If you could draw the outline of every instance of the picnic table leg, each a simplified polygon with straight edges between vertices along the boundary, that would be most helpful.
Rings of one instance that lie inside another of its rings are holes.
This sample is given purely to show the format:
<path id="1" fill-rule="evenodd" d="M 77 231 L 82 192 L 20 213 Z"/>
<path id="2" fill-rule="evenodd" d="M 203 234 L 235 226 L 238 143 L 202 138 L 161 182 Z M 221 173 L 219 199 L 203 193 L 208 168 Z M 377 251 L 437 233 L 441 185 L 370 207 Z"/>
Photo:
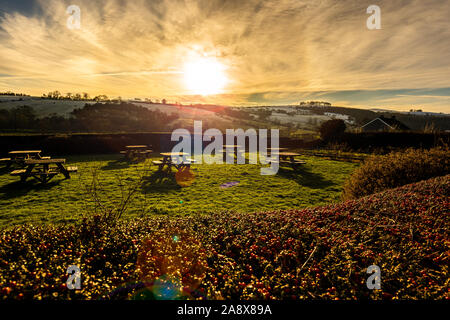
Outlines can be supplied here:
<path id="1" fill-rule="evenodd" d="M 156 165 L 158 166 L 158 170 L 155 172 L 159 173 L 162 172 L 164 164 L 164 163 Z"/>
<path id="2" fill-rule="evenodd" d="M 47 181 L 47 174 L 49 170 L 49 165 L 47 164 L 43 164 L 43 174 L 40 175 L 41 179 L 40 179 L 43 184 L 44 182 L 44 185 Z"/>
<path id="3" fill-rule="evenodd" d="M 125 158 L 129 161 L 132 161 L 133 159 L 133 151 L 131 150 L 127 150 L 125 154 Z"/>
<path id="4" fill-rule="evenodd" d="M 294 171 L 296 168 L 294 162 L 294 158 L 293 156 L 289 156 L 290 165 Z"/>
<path id="5" fill-rule="evenodd" d="M 26 181 L 29 176 L 31 176 L 31 173 L 35 165 L 33 164 L 29 164 L 27 168 L 25 173 L 22 175 L 21 176 L 21 181 L 24 182 Z"/>
<path id="6" fill-rule="evenodd" d="M 165 164 L 164 160 L 161 164 L 158 164 L 158 168 L 157 172 L 159 173 L 163 172 Z"/>
<path id="7" fill-rule="evenodd" d="M 66 179 L 70 179 L 70 174 L 67 169 L 66 169 L 62 163 L 57 163 L 57 165 L 60 170 L 64 175 Z"/>
<path id="8" fill-rule="evenodd" d="M 164 173 L 164 166 L 167 166 L 166 173 L 169 174 L 170 174 L 171 170 L 171 160 L 169 156 L 164 156 L 163 161 L 162 170 Z"/>

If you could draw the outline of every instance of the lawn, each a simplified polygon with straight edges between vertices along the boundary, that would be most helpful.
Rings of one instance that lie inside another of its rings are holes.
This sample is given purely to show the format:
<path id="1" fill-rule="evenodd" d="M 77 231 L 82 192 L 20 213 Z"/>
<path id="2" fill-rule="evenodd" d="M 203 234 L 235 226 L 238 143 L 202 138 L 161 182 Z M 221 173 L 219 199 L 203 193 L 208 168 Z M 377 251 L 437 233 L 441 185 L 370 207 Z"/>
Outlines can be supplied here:
<path id="1" fill-rule="evenodd" d="M 24 184 L 20 183 L 18 177 L 10 176 L 7 170 L 1 168 L 0 181 L 0 227 L 9 227 L 26 223 L 70 223 L 78 220 L 83 212 L 94 210 L 97 205 L 87 190 L 92 186 L 93 176 L 97 178 L 97 192 L 101 205 L 110 208 L 122 200 L 122 193 L 137 185 L 137 189 L 124 216 L 126 218 L 140 217 L 148 215 L 168 215 L 207 214 L 226 211 L 245 212 L 254 212 L 268 210 L 279 210 L 317 206 L 339 201 L 344 182 L 358 165 L 354 163 L 335 161 L 309 156 L 302 157 L 308 163 L 296 173 L 291 169 L 281 169 L 276 176 L 260 176 L 260 166 L 247 164 L 243 165 L 193 165 L 192 170 L 196 176 L 192 186 L 181 188 L 174 179 L 156 180 L 155 168 L 148 159 L 145 163 L 133 164 L 122 161 L 120 156 L 113 155 L 67 156 L 67 164 L 78 166 L 78 173 L 68 180 L 64 180 L 62 175 L 56 177 L 46 185 L 41 185 L 31 180 Z M 221 188 L 222 184 L 235 181 L 240 183 L 227 188 Z"/>

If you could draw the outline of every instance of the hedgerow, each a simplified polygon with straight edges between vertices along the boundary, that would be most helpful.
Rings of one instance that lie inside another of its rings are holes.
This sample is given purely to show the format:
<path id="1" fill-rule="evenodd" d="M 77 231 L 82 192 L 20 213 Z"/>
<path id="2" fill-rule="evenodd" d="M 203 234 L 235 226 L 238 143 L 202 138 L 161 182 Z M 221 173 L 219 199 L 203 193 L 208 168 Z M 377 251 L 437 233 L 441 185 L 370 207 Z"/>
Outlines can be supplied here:
<path id="1" fill-rule="evenodd" d="M 157 217 L 107 224 L 98 216 L 74 226 L 23 226 L 0 231 L 0 296 L 4 299 L 339 299 L 449 299 L 449 190 L 450 174 L 339 204 L 302 210 L 264 212 L 251 214 L 223 213 L 206 216 L 174 217 Z M 68 290 L 66 269 L 71 264 L 81 268 L 81 290 Z M 368 267 L 374 264 L 381 268 L 381 290 L 369 290 L 366 285 Z"/>
<path id="2" fill-rule="evenodd" d="M 372 156 L 366 159 L 363 165 L 355 170 L 344 186 L 343 193 L 344 200 L 354 199 L 385 190 L 439 176 L 450 174 L 450 149 L 448 148 L 436 148 L 428 150 L 418 149 L 409 149 L 399 152 L 395 152 L 385 155 Z"/>

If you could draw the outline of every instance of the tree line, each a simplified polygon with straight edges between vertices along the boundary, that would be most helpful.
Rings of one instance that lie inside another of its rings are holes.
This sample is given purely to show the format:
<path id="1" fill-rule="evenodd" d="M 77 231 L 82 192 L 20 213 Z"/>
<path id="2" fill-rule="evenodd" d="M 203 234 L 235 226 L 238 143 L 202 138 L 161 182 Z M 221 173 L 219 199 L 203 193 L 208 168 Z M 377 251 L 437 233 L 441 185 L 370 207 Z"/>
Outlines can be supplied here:
<path id="1" fill-rule="evenodd" d="M 41 98 L 43 99 L 62 100 L 85 101 L 95 101 L 100 102 L 98 101 L 107 102 L 121 102 L 121 96 L 116 99 L 109 99 L 107 95 L 98 95 L 94 97 L 90 97 L 89 93 L 84 92 L 80 93 L 73 93 L 69 92 L 64 95 L 59 91 L 55 90 L 42 95 Z"/>
<path id="2" fill-rule="evenodd" d="M 82 108 L 75 109 L 70 113 L 69 117 L 64 117 L 60 115 L 52 114 L 45 117 L 37 117 L 32 107 L 28 106 L 22 106 L 13 108 L 9 110 L 5 109 L 0 109 L 0 129 L 4 132 L 10 131 L 43 132 L 139 132 L 166 131 L 170 123 L 179 117 L 175 114 L 167 114 L 157 110 L 153 111 L 141 106 L 127 103 L 98 103 L 94 104 L 87 104 Z"/>
<path id="3" fill-rule="evenodd" d="M 5 91 L 7 92 L 0 92 L 0 96 L 31 96 L 23 93 L 16 93 L 9 91 Z"/>

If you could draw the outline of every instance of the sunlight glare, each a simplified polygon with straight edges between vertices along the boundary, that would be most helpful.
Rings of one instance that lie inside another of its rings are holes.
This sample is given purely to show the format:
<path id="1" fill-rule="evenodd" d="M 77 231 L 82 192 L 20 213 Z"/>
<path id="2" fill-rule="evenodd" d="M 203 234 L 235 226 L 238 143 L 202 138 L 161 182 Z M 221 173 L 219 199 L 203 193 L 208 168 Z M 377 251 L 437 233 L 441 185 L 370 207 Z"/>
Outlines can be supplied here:
<path id="1" fill-rule="evenodd" d="M 209 95 L 221 93 L 228 80 L 225 71 L 225 66 L 214 58 L 202 57 L 187 62 L 184 66 L 184 79 L 186 87 L 192 94 Z"/>

